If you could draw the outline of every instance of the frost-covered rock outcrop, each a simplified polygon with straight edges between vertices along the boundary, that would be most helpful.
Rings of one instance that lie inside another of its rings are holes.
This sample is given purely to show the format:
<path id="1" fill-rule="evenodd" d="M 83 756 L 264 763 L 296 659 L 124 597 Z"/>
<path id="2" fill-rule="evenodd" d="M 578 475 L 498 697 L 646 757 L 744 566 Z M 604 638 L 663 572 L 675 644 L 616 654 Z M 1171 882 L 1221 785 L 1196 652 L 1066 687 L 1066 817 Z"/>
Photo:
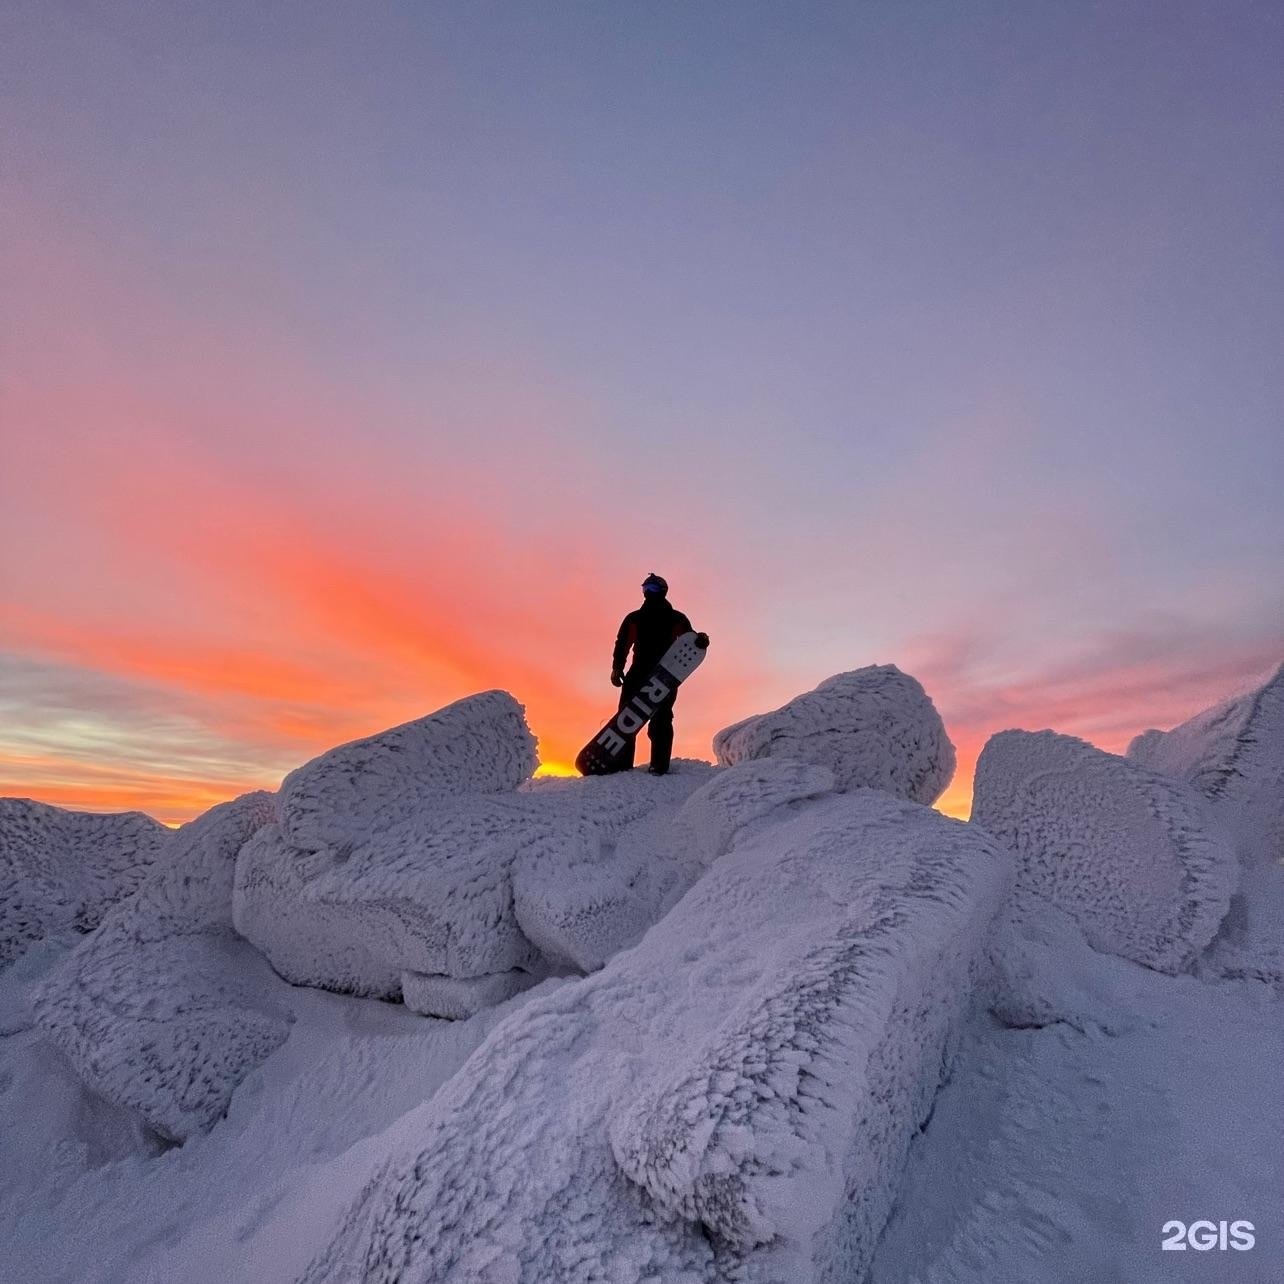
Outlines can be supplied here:
<path id="1" fill-rule="evenodd" d="M 59 965 L 41 988 L 34 1008 L 41 1033 L 63 1051 L 84 1083 L 110 1102 L 133 1110 L 161 1135 L 178 1141 L 209 1126 L 225 1112 L 236 1085 L 286 1038 L 291 1017 L 279 1000 L 284 987 L 257 953 L 231 930 L 231 894 L 236 854 L 249 837 L 274 817 L 272 795 L 256 792 L 212 809 L 176 832 L 163 866 L 153 870 L 134 897 L 112 908 L 97 931 Z"/>
<path id="2" fill-rule="evenodd" d="M 170 831 L 142 813 L 99 814 L 70 811 L 25 799 L 0 798 L 0 969 L 18 957 L 32 944 L 59 931 L 93 931 L 110 905 L 132 893 L 172 839 Z"/>
<path id="3" fill-rule="evenodd" d="M 1268 678 L 1245 692 L 1204 711 L 1167 732 L 1152 729 L 1135 738 L 1128 748 L 1128 758 L 1191 785 L 1209 799 L 1221 821 L 1233 832 L 1244 864 L 1251 866 L 1284 858 L 1284 663 Z"/>
<path id="4" fill-rule="evenodd" d="M 988 925 L 1010 881 L 1010 857 L 982 831 L 877 792 L 862 791 L 780 811 L 772 823 L 741 826 L 729 849 L 640 943 L 585 980 L 532 1000 L 502 1024 L 435 1098 L 384 1135 L 390 1158 L 306 1276 L 311 1284 L 352 1279 L 558 1281 L 665 1281 L 859 1279 L 894 1200 L 910 1140 L 925 1118 L 950 1059 Z M 726 772 L 706 788 L 735 791 Z"/>
<path id="5" fill-rule="evenodd" d="M 535 739 L 526 724 L 523 707 L 505 691 L 490 691 L 462 699 L 430 715 L 330 750 L 291 772 L 282 783 L 277 804 L 282 829 L 290 845 L 305 852 L 327 850 L 340 854 L 375 834 L 430 811 L 444 798 L 510 792 L 531 776 L 538 764 Z"/>
<path id="6" fill-rule="evenodd" d="M 1209 944 L 1226 912 L 1235 881 L 1235 862 L 1229 839 L 1211 819 L 1202 798 L 1187 786 L 1075 738 L 1051 732 L 1013 731 L 993 735 L 978 758 L 971 820 L 1008 844 L 1017 853 L 1018 888 L 1049 901 L 1071 916 L 1092 946 L 1163 972 L 1180 972 Z"/>
<path id="7" fill-rule="evenodd" d="M 937 710 L 919 683 L 893 665 L 870 666 L 830 677 L 812 691 L 799 696 L 773 712 L 752 717 L 719 731 L 712 742 L 718 762 L 724 766 L 772 756 L 830 767 L 840 790 L 873 787 L 904 799 L 929 805 L 935 802 L 953 778 L 956 755 Z"/>
<path id="8" fill-rule="evenodd" d="M 1239 888 L 1233 896 L 1230 911 L 1208 955 L 1200 961 L 1199 974 L 1226 979 L 1256 979 L 1284 992 L 1284 938 L 1279 930 L 1284 917 L 1284 755 L 1284 668 L 1282 664 L 1267 678 L 1166 732 L 1151 729 L 1135 739 L 1129 747 L 1128 758 L 1190 784 L 1205 797 L 1216 820 L 1232 835 L 1242 865 Z"/>
<path id="9" fill-rule="evenodd" d="M 279 824 L 270 824 L 257 831 L 241 850 L 236 863 L 232 918 L 237 931 L 260 950 L 282 977 L 291 982 L 364 997 L 393 998 L 400 995 L 400 968 L 375 953 L 375 942 L 367 940 L 357 919 L 342 908 L 312 901 L 307 894 L 310 880 L 334 864 L 324 853 L 305 853 L 290 846 Z"/>
<path id="10" fill-rule="evenodd" d="M 659 781 L 636 773 L 576 782 L 524 782 L 533 762 L 530 736 L 516 702 L 489 692 L 380 737 L 336 750 L 290 776 L 278 806 L 281 823 L 263 828 L 239 855 L 233 903 L 236 928 L 263 951 L 286 980 L 360 995 L 405 998 L 417 1011 L 452 1017 L 551 969 L 592 970 L 646 930 L 681 877 L 649 828 L 674 811 L 711 770 L 689 762 Z M 458 758 L 459 769 L 442 767 L 436 757 Z M 408 756 L 417 764 L 410 776 L 403 770 Z"/>

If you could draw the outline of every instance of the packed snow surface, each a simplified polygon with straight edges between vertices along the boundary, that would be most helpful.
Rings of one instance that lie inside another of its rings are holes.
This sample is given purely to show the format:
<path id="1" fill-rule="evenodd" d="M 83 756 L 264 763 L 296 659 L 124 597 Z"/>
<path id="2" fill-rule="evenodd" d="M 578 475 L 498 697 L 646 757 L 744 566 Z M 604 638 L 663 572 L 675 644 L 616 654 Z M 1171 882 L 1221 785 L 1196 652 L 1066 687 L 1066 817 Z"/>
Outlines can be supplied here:
<path id="1" fill-rule="evenodd" d="M 875 788 L 904 799 L 929 805 L 935 802 L 953 778 L 956 754 L 938 712 L 920 684 L 893 665 L 878 665 L 836 675 L 774 711 L 749 718 L 718 732 L 713 743 L 719 764 L 730 765 L 775 756 L 831 768 L 839 789 Z"/>
<path id="2" fill-rule="evenodd" d="M 612 1281 L 852 1278 L 868 1261 L 890 1208 L 911 1135 L 926 1116 L 957 1039 L 987 929 L 1009 880 L 1009 856 L 980 831 L 876 792 L 828 798 L 736 842 L 644 938 L 590 978 L 533 1001 L 503 1023 L 430 1105 L 387 1134 L 388 1167 L 364 1192 L 308 1280 Z"/>
<path id="3" fill-rule="evenodd" d="M 972 820 L 1012 847 L 1018 857 L 1018 887 L 1061 908 L 1073 918 L 1093 946 L 1171 974 L 1186 968 L 1212 939 L 1228 910 L 1238 871 L 1229 838 L 1212 819 L 1201 797 L 1187 786 L 1071 737 L 1050 732 L 1004 731 L 990 738 L 979 758 L 975 778 Z"/>
<path id="4" fill-rule="evenodd" d="M 36 941 L 69 930 L 88 932 L 97 926 L 106 910 L 137 887 L 151 865 L 162 855 L 170 839 L 170 830 L 139 812 L 107 815 L 69 811 L 25 799 L 0 798 L 0 968 L 13 961 Z"/>

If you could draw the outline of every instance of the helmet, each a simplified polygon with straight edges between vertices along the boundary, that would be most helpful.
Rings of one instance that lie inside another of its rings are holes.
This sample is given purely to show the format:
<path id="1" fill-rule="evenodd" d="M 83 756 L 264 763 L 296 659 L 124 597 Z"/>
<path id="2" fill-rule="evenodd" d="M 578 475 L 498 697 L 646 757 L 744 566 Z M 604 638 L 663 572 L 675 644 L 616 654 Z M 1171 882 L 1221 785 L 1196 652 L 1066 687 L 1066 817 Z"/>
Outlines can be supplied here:
<path id="1" fill-rule="evenodd" d="M 653 572 L 646 577 L 642 584 L 643 593 L 648 597 L 656 597 L 663 598 L 667 596 L 668 588 L 667 580 Z"/>

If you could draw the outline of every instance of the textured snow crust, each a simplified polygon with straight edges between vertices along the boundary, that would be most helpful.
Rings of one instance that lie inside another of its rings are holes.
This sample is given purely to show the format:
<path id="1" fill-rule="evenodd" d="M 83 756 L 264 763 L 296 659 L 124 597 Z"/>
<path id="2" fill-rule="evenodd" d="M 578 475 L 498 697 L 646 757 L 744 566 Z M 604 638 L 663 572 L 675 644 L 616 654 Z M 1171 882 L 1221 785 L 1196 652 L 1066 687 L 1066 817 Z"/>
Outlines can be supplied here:
<path id="1" fill-rule="evenodd" d="M 236 863 L 232 918 L 237 932 L 261 950 L 276 971 L 289 982 L 365 997 L 395 998 L 400 995 L 400 967 L 376 955 L 356 919 L 342 909 L 307 899 L 308 881 L 330 865 L 324 853 L 305 853 L 290 846 L 279 824 L 270 824 L 257 831 L 241 850 Z"/>
<path id="2" fill-rule="evenodd" d="M 1129 759 L 1189 784 L 1209 799 L 1219 819 L 1232 831 L 1245 866 L 1284 859 L 1284 667 L 1282 663 L 1265 681 L 1197 715 L 1169 731 L 1150 730 L 1135 738 L 1127 750 Z"/>
<path id="3" fill-rule="evenodd" d="M 900 798 L 929 805 L 935 802 L 953 778 L 956 754 L 937 710 L 920 684 L 893 665 L 875 665 L 829 677 L 812 691 L 799 696 L 775 711 L 748 718 L 717 733 L 712 744 L 719 763 L 726 766 L 769 756 L 796 760 L 831 768 L 839 789 L 876 788 Z"/>
<path id="4" fill-rule="evenodd" d="M 538 765 L 535 739 L 526 724 L 523 707 L 505 691 L 490 691 L 462 699 L 431 714 L 392 729 L 332 749 L 291 772 L 282 783 L 277 802 L 281 827 L 291 846 L 304 851 L 328 850 L 340 853 L 409 818 L 431 810 L 443 798 L 511 791 L 530 777 Z"/>
<path id="5" fill-rule="evenodd" d="M 485 1008 L 492 1007 L 513 997 L 544 979 L 543 973 L 514 969 L 508 971 L 467 978 L 411 972 L 403 973 L 402 988 L 405 1007 L 422 1015 L 454 1020 L 470 1018 Z"/>
<path id="6" fill-rule="evenodd" d="M 644 937 L 593 976 L 530 1002 L 503 1022 L 434 1100 L 386 1134 L 387 1164 L 351 1208 L 333 1242 L 313 1263 L 306 1280 L 588 1282 L 859 1279 L 894 1199 L 909 1142 L 948 1067 L 991 919 L 1010 881 L 1010 856 L 980 830 L 871 790 L 818 800 L 742 836 Z"/>
<path id="7" fill-rule="evenodd" d="M 246 840 L 274 816 L 272 795 L 259 792 L 216 807 L 176 832 L 163 865 L 154 869 L 135 895 L 111 909 L 99 928 L 53 970 L 35 999 L 35 1020 L 41 1033 L 64 1053 L 85 1085 L 113 1104 L 135 1111 L 160 1135 L 177 1141 L 207 1128 L 223 1114 L 238 1083 L 288 1037 L 290 1014 L 282 1002 L 284 987 L 261 957 L 231 929 L 231 897 L 235 856 Z"/>
<path id="8" fill-rule="evenodd" d="M 111 905 L 132 893 L 172 839 L 171 831 L 142 813 L 100 814 L 70 811 L 25 799 L 0 798 L 0 969 L 15 959 L 39 939 L 69 930 L 91 932 Z"/>
<path id="9" fill-rule="evenodd" d="M 1186 969 L 1213 938 L 1226 912 L 1238 873 L 1230 839 L 1210 815 L 1203 799 L 1190 787 L 1072 737 L 1050 732 L 1005 731 L 991 737 L 978 760 L 971 820 L 1009 845 L 1017 855 L 1018 887 L 1066 911 L 1093 947 L 1170 974 Z"/>
<path id="10" fill-rule="evenodd" d="M 243 850 L 237 865 L 234 906 L 236 929 L 264 952 L 281 975 L 292 982 L 372 997 L 404 996 L 405 977 L 484 978 L 517 970 L 542 976 L 551 967 L 591 971 L 640 935 L 661 912 L 670 893 L 690 883 L 655 833 L 712 771 L 704 764 L 681 762 L 670 775 L 658 780 L 639 772 L 574 782 L 540 782 L 506 793 L 442 796 L 364 839 L 347 841 L 342 847 L 304 851 L 289 843 L 283 826 L 266 826 Z M 416 1004 L 440 990 L 416 980 Z"/>

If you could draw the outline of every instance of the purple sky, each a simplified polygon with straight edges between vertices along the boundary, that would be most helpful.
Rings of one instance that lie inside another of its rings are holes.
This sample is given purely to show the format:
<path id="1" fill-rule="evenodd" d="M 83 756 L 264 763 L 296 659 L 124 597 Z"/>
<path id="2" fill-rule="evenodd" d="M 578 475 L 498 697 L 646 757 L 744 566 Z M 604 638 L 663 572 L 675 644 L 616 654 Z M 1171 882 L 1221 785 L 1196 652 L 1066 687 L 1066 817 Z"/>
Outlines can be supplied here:
<path id="1" fill-rule="evenodd" d="M 964 752 L 953 805 L 965 811 L 972 753 L 992 729 L 1050 724 L 1119 750 L 1134 731 L 1182 718 L 1284 652 L 1282 84 L 1284 8 L 1266 4 L 84 4 L 8 2 L 0 15 L 2 242 L 0 789 L 73 805 L 138 805 L 173 818 L 279 773 L 332 742 L 413 716 L 482 686 L 507 686 L 526 702 L 548 759 L 564 762 L 609 705 L 609 640 L 645 572 L 659 569 L 716 649 L 679 709 L 679 752 L 706 755 L 709 731 L 860 664 L 895 661 L 924 680 Z"/>

